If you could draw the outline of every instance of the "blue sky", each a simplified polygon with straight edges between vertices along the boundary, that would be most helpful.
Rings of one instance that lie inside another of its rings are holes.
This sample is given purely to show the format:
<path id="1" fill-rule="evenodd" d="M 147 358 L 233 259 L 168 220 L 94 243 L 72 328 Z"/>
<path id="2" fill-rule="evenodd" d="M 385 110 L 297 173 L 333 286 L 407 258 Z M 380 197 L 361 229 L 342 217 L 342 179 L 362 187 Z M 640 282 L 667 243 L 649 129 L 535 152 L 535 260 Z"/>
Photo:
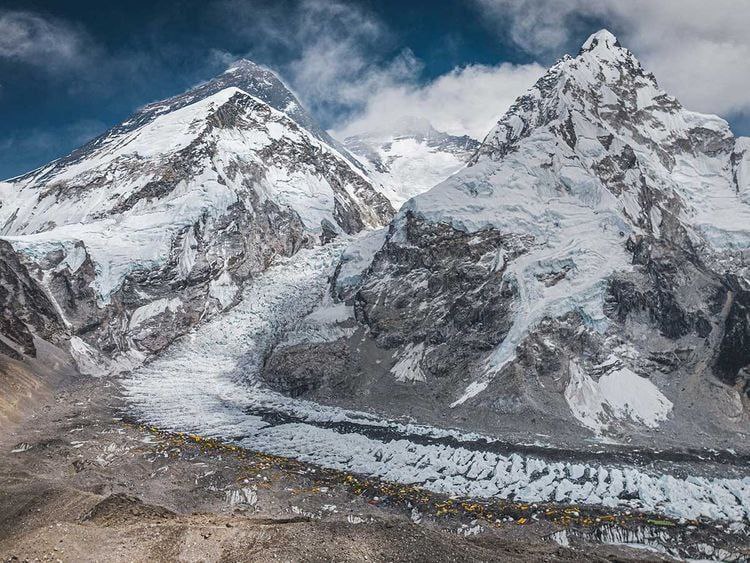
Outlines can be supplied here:
<path id="1" fill-rule="evenodd" d="M 737 3 L 719 1 L 707 18 L 703 4 L 689 0 L 658 2 L 635 0 L 628 10 L 613 0 L 508 0 L 322 1 L 160 0 L 123 2 L 0 0 L 0 178 L 14 176 L 62 155 L 126 117 L 138 106 L 179 92 L 222 71 L 234 59 L 243 55 L 277 70 L 325 126 L 342 135 L 397 122 L 401 112 L 422 113 L 442 129 L 479 136 L 550 63 L 566 52 L 574 53 L 590 32 L 606 25 L 655 72 L 662 83 L 691 107 L 724 115 L 740 133 L 750 132 L 746 119 L 748 100 L 746 36 L 748 9 L 737 9 Z"/>

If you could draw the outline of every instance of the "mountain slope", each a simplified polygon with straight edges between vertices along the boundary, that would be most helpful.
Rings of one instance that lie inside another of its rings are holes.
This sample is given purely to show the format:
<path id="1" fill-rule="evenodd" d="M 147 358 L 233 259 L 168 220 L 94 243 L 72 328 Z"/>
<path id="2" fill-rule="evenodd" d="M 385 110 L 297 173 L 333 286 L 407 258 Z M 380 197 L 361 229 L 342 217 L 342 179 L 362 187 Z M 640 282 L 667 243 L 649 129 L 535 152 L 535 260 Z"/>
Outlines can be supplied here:
<path id="1" fill-rule="evenodd" d="M 328 137 L 315 126 L 311 132 L 293 118 L 309 124 L 309 117 L 272 73 L 247 62 L 208 83 L 167 101 L 147 106 L 130 119 L 66 157 L 0 186 L 0 232 L 7 243 L 0 251 L 15 254 L 25 278 L 33 278 L 57 309 L 58 316 L 83 364 L 100 351 L 139 362 L 145 353 L 155 353 L 210 312 L 232 305 L 243 282 L 275 259 L 334 236 L 384 224 L 392 215 L 392 207 L 351 160 L 322 140 Z M 291 113 L 282 112 L 233 84 L 247 87 Z"/>
<path id="2" fill-rule="evenodd" d="M 354 373 L 332 386 L 323 374 L 309 373 L 298 392 L 319 399 L 413 415 L 419 419 L 526 439 L 534 432 L 557 442 L 577 443 L 590 433 L 626 441 L 706 444 L 716 439 L 731 447 L 744 438 L 748 421 L 750 304 L 744 259 L 750 240 L 746 139 L 735 139 L 724 120 L 686 110 L 674 98 L 660 90 L 653 76 L 606 30 L 590 36 L 576 58 L 565 57 L 516 102 L 485 139 L 470 164 L 434 188 L 404 204 L 382 243 L 372 236 L 346 253 L 332 294 L 352 306 L 354 337 L 311 346 L 282 346 L 268 363 L 267 380 L 279 386 L 300 358 L 328 353 L 339 363 L 324 362 L 327 372 Z"/>
<path id="3" fill-rule="evenodd" d="M 383 192 L 397 209 L 410 198 L 426 191 L 464 167 L 481 143 L 467 136 L 454 136 L 435 130 L 430 123 L 422 119 L 413 118 L 405 120 L 397 131 L 363 133 L 359 135 L 347 137 L 343 144 L 364 163 L 369 176 L 379 183 L 383 188 Z"/>

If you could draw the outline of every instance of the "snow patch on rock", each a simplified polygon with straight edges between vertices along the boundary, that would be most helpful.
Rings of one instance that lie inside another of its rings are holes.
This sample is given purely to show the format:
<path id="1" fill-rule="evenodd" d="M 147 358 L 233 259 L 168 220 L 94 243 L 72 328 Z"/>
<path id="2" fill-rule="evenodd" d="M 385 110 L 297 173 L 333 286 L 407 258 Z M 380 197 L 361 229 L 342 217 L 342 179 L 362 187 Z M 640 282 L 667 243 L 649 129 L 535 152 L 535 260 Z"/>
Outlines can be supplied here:
<path id="1" fill-rule="evenodd" d="M 229 307 L 235 300 L 239 291 L 239 288 L 233 280 L 231 275 L 228 271 L 224 270 L 219 277 L 211 281 L 209 285 L 209 295 L 213 298 L 219 301 L 222 309 Z"/>
<path id="2" fill-rule="evenodd" d="M 130 329 L 136 328 L 145 322 L 168 311 L 177 311 L 182 305 L 182 301 L 177 298 L 168 299 L 162 298 L 151 302 L 135 310 L 130 318 L 129 325 Z"/>
<path id="3" fill-rule="evenodd" d="M 626 367 L 611 370 L 595 381 L 575 360 L 569 363 L 570 379 L 565 391 L 564 395 L 575 418 L 585 426 L 599 433 L 606 428 L 612 419 L 624 420 L 654 428 L 667 418 L 672 409 L 673 405 L 650 380 L 637 375 Z"/>
<path id="4" fill-rule="evenodd" d="M 414 344 L 409 343 L 405 347 L 398 355 L 399 358 L 390 371 L 398 382 L 426 382 L 426 376 L 420 365 L 420 363 L 424 355 L 424 343 Z"/>

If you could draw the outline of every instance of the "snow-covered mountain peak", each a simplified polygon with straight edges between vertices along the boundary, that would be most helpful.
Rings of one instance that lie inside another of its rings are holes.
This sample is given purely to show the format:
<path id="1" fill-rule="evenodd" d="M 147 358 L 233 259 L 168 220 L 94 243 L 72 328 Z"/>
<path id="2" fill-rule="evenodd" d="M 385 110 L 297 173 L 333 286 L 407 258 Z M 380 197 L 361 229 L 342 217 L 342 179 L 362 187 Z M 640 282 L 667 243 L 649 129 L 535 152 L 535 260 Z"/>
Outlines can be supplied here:
<path id="1" fill-rule="evenodd" d="M 631 374 L 653 374 L 661 369 L 650 360 L 688 348 L 696 353 L 674 364 L 702 373 L 712 361 L 716 376 L 740 388 L 749 380 L 739 369 L 750 363 L 744 340 L 750 333 L 743 328 L 722 335 L 727 313 L 743 327 L 750 326 L 742 305 L 732 306 L 733 291 L 750 301 L 741 288 L 750 285 L 746 254 L 750 244 L 750 206 L 747 202 L 750 161 L 746 139 L 736 140 L 724 119 L 689 111 L 659 87 L 654 77 L 607 31 L 589 37 L 577 56 L 563 58 L 513 104 L 484 140 L 469 165 L 402 206 L 383 245 L 360 283 L 353 301 L 381 347 L 400 347 L 396 356 L 419 369 L 421 380 L 444 386 L 435 397 L 454 396 L 451 407 L 524 405 L 532 410 L 551 399 L 542 388 L 522 379 L 512 382 L 516 396 L 508 396 L 509 378 L 548 369 L 535 364 L 541 349 L 556 349 L 556 373 L 570 381 L 560 413 L 569 412 L 589 428 L 606 419 L 595 377 L 615 365 L 626 367 L 616 372 L 623 386 Z M 563 352 L 578 346 L 597 361 Z M 666 400 L 654 393 L 660 405 L 687 400 L 674 394 Z M 452 379 L 452 374 L 473 372 L 472 380 Z M 594 389 L 579 402 L 578 386 Z M 684 394 L 698 393 L 694 377 Z M 400 303 L 397 317 L 386 304 Z M 541 346 L 536 342 L 541 331 L 546 331 Z"/>
<path id="2" fill-rule="evenodd" d="M 251 75 L 264 76 L 270 83 L 279 78 L 274 73 L 266 67 L 255 62 L 245 58 L 241 58 L 231 63 L 224 72 L 225 74 L 232 73 L 246 73 Z"/>
<path id="3" fill-rule="evenodd" d="M 383 191 L 395 208 L 399 208 L 406 200 L 429 189 L 439 183 L 464 166 L 480 145 L 478 141 L 466 135 L 458 136 L 439 131 L 426 119 L 421 117 L 407 116 L 394 125 L 389 125 L 387 129 L 374 130 L 347 137 L 344 141 L 345 147 L 362 161 L 370 176 L 382 185 Z"/>
<path id="4" fill-rule="evenodd" d="M 750 240 L 745 225 L 750 224 L 750 209 L 747 205 L 747 149 L 744 141 L 736 141 L 727 123 L 719 117 L 692 112 L 658 87 L 655 77 L 644 69 L 638 59 L 605 29 L 589 37 L 577 57 L 565 57 L 552 67 L 529 91 L 519 98 L 489 133 L 466 170 L 412 204 L 412 208 L 427 216 L 450 216 L 452 222 L 470 228 L 513 224 L 521 207 L 508 214 L 511 185 L 519 195 L 558 183 L 558 190 L 600 214 L 605 209 L 612 211 L 618 222 L 625 221 L 618 231 L 662 235 L 661 217 L 672 217 L 689 230 L 694 244 L 724 251 Z M 537 221 L 539 212 L 550 213 L 551 209 L 541 208 L 533 213 L 537 219 L 523 219 L 536 237 L 561 221 Z M 447 196 L 455 189 L 468 192 L 472 201 Z M 516 180 L 507 186 L 492 178 L 507 175 Z M 523 210 L 531 210 L 527 193 Z M 540 202 L 548 199 L 540 193 Z M 546 177 L 545 168 L 553 175 Z"/>
<path id="5" fill-rule="evenodd" d="M 644 124 L 665 134 L 676 125 L 666 115 L 681 109 L 679 102 L 659 89 L 654 76 L 645 71 L 635 56 L 620 45 L 611 33 L 602 31 L 591 36 L 575 58 L 566 56 L 554 65 L 529 91 L 519 98 L 487 136 L 480 154 L 501 158 L 514 147 L 516 143 L 537 129 L 555 121 L 568 123 L 567 131 L 572 134 L 574 125 L 585 119 L 600 128 L 609 126 L 632 138 L 636 128 L 642 137 Z M 652 114 L 646 118 L 645 112 Z"/>
<path id="6" fill-rule="evenodd" d="M 487 158 L 498 163 L 522 146 L 542 148 L 538 143 L 545 139 L 546 151 L 554 162 L 563 162 L 557 154 L 564 144 L 566 152 L 571 150 L 565 169 L 584 168 L 597 184 L 619 200 L 626 216 L 640 228 L 651 223 L 635 211 L 642 207 L 627 200 L 638 197 L 643 185 L 659 192 L 662 200 L 673 200 L 671 212 L 684 222 L 695 224 L 709 244 L 723 246 L 735 244 L 750 216 L 747 206 L 734 204 L 737 193 L 746 190 L 737 182 L 746 181 L 744 169 L 747 151 L 741 143 L 735 146 L 736 140 L 724 119 L 687 110 L 674 98 L 659 88 L 654 76 L 645 70 L 633 54 L 621 46 L 609 32 L 603 31 L 592 36 L 576 58 L 566 57 L 551 68 L 525 95 L 521 96 L 486 137 L 472 164 Z"/>
<path id="7" fill-rule="evenodd" d="M 295 102 L 295 108 L 303 109 L 296 102 L 296 98 L 290 89 L 274 71 L 267 67 L 245 58 L 232 62 L 225 71 L 210 81 L 216 83 L 230 84 L 250 92 L 259 97 L 271 105 L 277 105 L 282 106 L 283 104 L 276 102 L 272 104 L 276 96 L 282 97 Z M 284 106 L 276 109 L 284 110 Z"/>
<path id="8" fill-rule="evenodd" d="M 302 246 L 328 241 L 336 235 L 384 225 L 394 211 L 346 151 L 325 141 L 329 138 L 313 121 L 310 130 L 304 126 L 307 115 L 290 92 L 271 72 L 245 61 L 234 69 L 185 93 L 142 108 L 134 116 L 68 156 L 0 186 L 0 234 L 8 252 L 35 272 L 54 304 L 59 302 L 62 322 L 75 335 L 82 325 L 94 323 L 102 330 L 86 338 L 98 349 L 127 349 L 130 345 L 121 340 L 113 346 L 109 322 L 116 323 L 119 336 L 134 330 L 149 340 L 154 333 L 140 330 L 141 318 L 181 316 L 182 323 L 163 333 L 175 335 L 193 324 L 206 312 L 230 306 L 244 280 L 265 268 L 276 256 L 293 254 Z M 153 351 L 167 343 L 168 338 L 145 346 Z M 127 323 L 131 311 L 139 323 Z M 65 309 L 72 302 L 78 309 Z"/>
<path id="9" fill-rule="evenodd" d="M 621 44 L 613 33 L 606 29 L 602 29 L 592 34 L 584 43 L 581 48 L 581 52 L 597 50 L 611 50 L 615 48 L 621 48 Z"/>
<path id="10" fill-rule="evenodd" d="M 321 128 L 313 117 L 306 111 L 297 98 L 272 70 L 242 58 L 230 66 L 227 70 L 210 80 L 201 83 L 180 94 L 143 106 L 125 121 L 73 151 L 68 155 L 36 170 L 11 180 L 28 180 L 31 176 L 40 179 L 40 173 L 49 174 L 76 162 L 86 160 L 101 147 L 110 143 L 112 139 L 136 130 L 153 121 L 159 116 L 171 113 L 209 98 L 229 88 L 235 88 L 259 99 L 273 108 L 284 113 L 302 127 L 327 144 L 336 148 L 346 158 L 356 164 L 356 160 Z"/>
<path id="11" fill-rule="evenodd" d="M 218 86 L 234 86 L 264 101 L 274 108 L 285 113 L 304 127 L 318 135 L 321 131 L 314 119 L 307 113 L 289 87 L 270 69 L 247 59 L 241 59 L 231 64 L 226 71 L 208 83 Z"/>
<path id="12" fill-rule="evenodd" d="M 328 144 L 332 144 L 330 136 L 324 132 L 313 117 L 308 113 L 288 86 L 270 69 L 247 59 L 239 59 L 231 64 L 225 71 L 208 81 L 198 84 L 184 93 L 146 106 L 136 115 L 136 120 L 141 122 L 137 115 L 143 114 L 148 116 L 174 110 L 215 94 L 227 88 L 235 87 L 261 100 L 277 110 L 283 112 L 300 125 Z"/>

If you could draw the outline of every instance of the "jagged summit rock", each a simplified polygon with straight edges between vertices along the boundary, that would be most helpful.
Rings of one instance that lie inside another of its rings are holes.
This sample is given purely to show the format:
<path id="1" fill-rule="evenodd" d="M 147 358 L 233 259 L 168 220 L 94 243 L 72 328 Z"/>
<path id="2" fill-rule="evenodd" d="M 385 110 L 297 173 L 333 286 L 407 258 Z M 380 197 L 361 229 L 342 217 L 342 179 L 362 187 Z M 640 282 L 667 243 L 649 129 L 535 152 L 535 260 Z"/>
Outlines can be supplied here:
<path id="1" fill-rule="evenodd" d="M 187 92 L 187 99 L 195 99 L 208 96 L 229 87 L 235 87 L 247 93 L 260 99 L 272 107 L 286 114 L 307 130 L 316 134 L 322 133 L 318 124 L 304 108 L 288 86 L 284 84 L 277 74 L 270 69 L 247 59 L 239 59 L 231 64 L 226 71 L 209 81 L 193 88 Z M 171 100 L 167 100 L 165 105 L 169 106 Z"/>
<path id="2" fill-rule="evenodd" d="M 597 49 L 607 49 L 620 48 L 622 47 L 619 41 L 613 33 L 606 29 L 602 29 L 592 34 L 584 43 L 581 48 L 581 52 L 590 51 Z"/>
<path id="3" fill-rule="evenodd" d="M 721 443 L 730 448 L 748 427 L 750 398 L 750 316 L 750 278 L 746 263 L 750 239 L 746 139 L 736 139 L 723 119 L 690 111 L 658 87 L 656 79 L 606 30 L 593 35 L 576 57 L 564 57 L 515 102 L 489 133 L 469 164 L 430 190 L 405 202 L 384 239 L 369 238 L 346 252 L 331 293 L 351 307 L 365 341 L 281 347 L 268 363 L 268 381 L 284 386 L 284 375 L 303 358 L 313 356 L 326 365 L 326 373 L 355 373 L 330 382 L 330 376 L 306 372 L 304 396 L 365 408 L 387 408 L 395 414 L 410 413 L 423 422 L 460 425 L 475 430 L 523 439 L 536 432 L 557 442 L 578 443 L 589 433 L 650 444 L 655 440 L 674 445 Z M 328 346 L 335 352 L 321 361 Z"/>
<path id="4" fill-rule="evenodd" d="M 205 316 L 233 304 L 244 281 L 265 268 L 275 258 L 338 235 L 381 225 L 391 219 L 394 210 L 350 157 L 333 147 L 288 89 L 271 71 L 243 60 L 218 77 L 177 96 L 144 107 L 126 121 L 67 156 L 0 186 L 0 235 L 6 243 L 0 247 L 6 261 L 19 267 L 3 271 L 2 286 L 16 287 L 32 280 L 55 305 L 59 324 L 67 328 L 56 337 L 63 341 L 72 336 L 72 349 L 79 359 L 102 352 L 109 357 L 132 353 L 130 359 L 138 363 L 145 355 L 158 351 Z M 25 325 L 12 315 L 8 327 L 0 325 L 4 335 Z M 30 337 L 22 338 L 26 352 Z"/>
<path id="5" fill-rule="evenodd" d="M 139 113 L 154 115 L 174 110 L 217 93 L 226 88 L 234 87 L 260 99 L 272 107 L 286 114 L 308 130 L 316 129 L 317 125 L 314 120 L 301 105 L 297 98 L 272 70 L 246 59 L 240 59 L 231 64 L 224 72 L 210 80 L 199 84 L 185 92 L 167 99 L 146 105 Z"/>

